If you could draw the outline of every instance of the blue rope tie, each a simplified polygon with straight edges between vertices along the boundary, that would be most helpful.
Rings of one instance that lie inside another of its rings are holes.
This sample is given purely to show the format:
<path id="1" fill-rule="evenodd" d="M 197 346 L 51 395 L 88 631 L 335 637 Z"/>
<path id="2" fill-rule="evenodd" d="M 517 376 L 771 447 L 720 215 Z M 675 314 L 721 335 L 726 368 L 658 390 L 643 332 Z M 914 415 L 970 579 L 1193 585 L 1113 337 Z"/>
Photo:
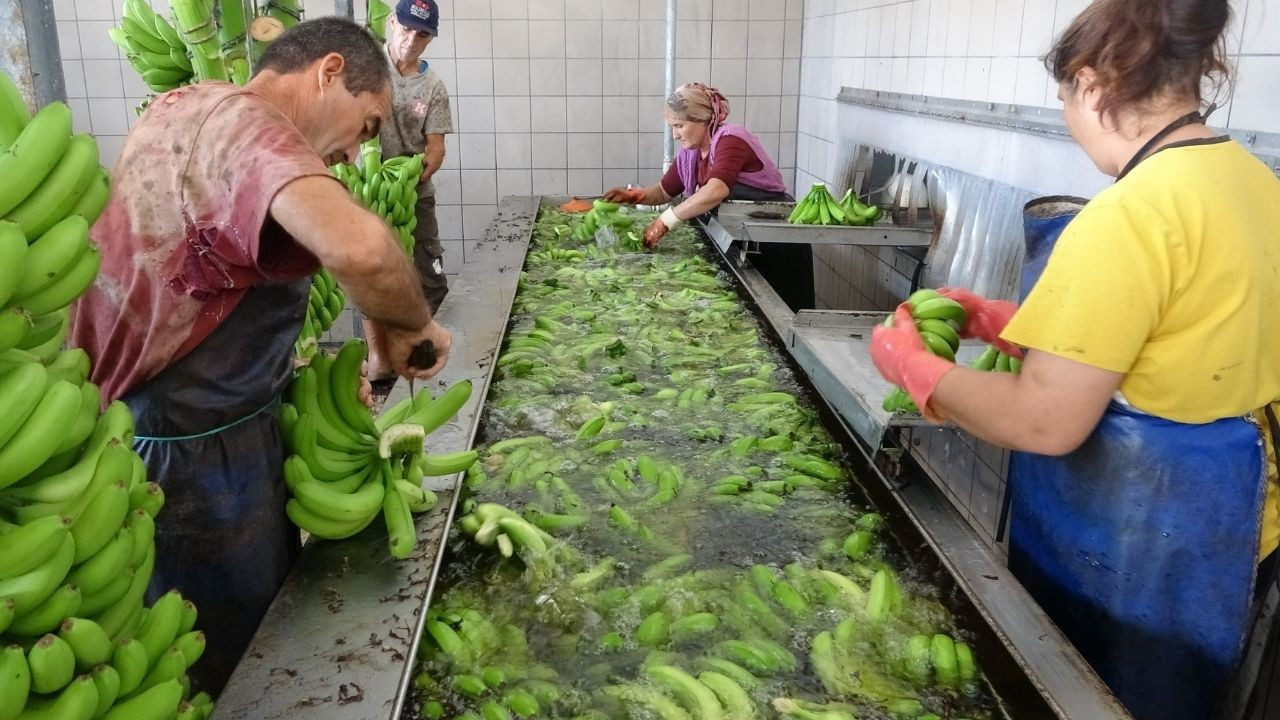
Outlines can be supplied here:
<path id="1" fill-rule="evenodd" d="M 192 440 L 216 435 L 246 422 L 279 404 L 280 398 L 276 397 L 255 411 L 232 422 L 202 433 L 188 435 L 163 437 L 149 436 L 135 436 L 133 441 L 174 442 Z"/>

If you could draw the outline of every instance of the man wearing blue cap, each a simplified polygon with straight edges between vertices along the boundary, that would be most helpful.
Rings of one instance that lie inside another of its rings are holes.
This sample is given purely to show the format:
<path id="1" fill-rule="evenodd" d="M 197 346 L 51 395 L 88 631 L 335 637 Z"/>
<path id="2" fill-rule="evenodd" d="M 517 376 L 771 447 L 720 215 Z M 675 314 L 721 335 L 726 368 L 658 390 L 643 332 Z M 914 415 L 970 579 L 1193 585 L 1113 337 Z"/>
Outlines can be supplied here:
<path id="1" fill-rule="evenodd" d="M 391 115 L 381 128 L 380 141 L 384 157 L 424 154 L 424 169 L 417 191 L 414 263 L 421 278 L 423 293 L 435 313 L 448 292 L 447 281 L 442 264 L 443 248 L 440 242 L 432 175 L 440 168 L 445 156 L 444 134 L 454 133 L 447 90 L 441 78 L 421 59 L 425 49 L 439 33 L 439 9 L 436 0 L 397 0 L 395 12 L 387 17 L 385 53 L 393 70 L 393 106 Z M 395 377 L 389 363 L 378 354 L 377 329 L 366 322 L 366 336 L 370 338 L 370 377 L 375 380 Z"/>

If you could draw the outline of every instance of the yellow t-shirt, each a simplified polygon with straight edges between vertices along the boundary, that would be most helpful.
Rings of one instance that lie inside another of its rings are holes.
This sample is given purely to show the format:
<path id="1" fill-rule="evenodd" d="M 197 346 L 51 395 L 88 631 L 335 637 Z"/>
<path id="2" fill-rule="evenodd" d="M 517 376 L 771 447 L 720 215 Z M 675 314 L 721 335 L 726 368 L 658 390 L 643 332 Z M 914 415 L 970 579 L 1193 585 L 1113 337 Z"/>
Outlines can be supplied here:
<path id="1" fill-rule="evenodd" d="M 1125 375 L 1119 390 L 1130 404 L 1146 413 L 1185 423 L 1200 423 L 1247 414 L 1280 397 L 1280 178 L 1233 140 L 1168 147 L 1145 159 L 1130 174 L 1096 196 L 1064 230 L 1040 279 L 1001 336 L 1010 342 Z M 1274 475 L 1264 516 L 1263 551 L 1270 552 L 1280 539 Z"/>

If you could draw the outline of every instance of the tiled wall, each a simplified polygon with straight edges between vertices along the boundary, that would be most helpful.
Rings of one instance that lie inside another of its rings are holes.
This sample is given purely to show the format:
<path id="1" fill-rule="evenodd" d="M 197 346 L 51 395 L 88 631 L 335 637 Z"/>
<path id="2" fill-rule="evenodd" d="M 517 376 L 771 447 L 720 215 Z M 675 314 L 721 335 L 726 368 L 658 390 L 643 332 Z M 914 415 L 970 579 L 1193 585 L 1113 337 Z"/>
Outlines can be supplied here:
<path id="1" fill-rule="evenodd" d="M 468 241 L 479 240 L 501 197 L 510 194 L 597 194 L 614 185 L 656 182 L 662 165 L 665 28 L 665 2 L 625 0 L 441 0 L 441 33 L 425 54 L 450 90 L 457 134 L 448 137 L 446 163 L 436 177 L 439 217 L 448 273 L 458 271 Z M 704 81 L 720 88 L 730 99 L 732 119 L 753 128 L 791 181 L 793 175 L 799 87 L 803 0 L 678 0 L 677 82 Z M 78 128 L 98 137 L 106 163 L 114 161 L 145 89 L 106 35 L 118 19 L 124 0 L 54 0 L 68 90 Z M 307 17 L 334 13 L 332 1 L 306 0 Z M 364 2 L 356 1 L 357 19 L 364 20 Z M 151 0 L 158 9 L 166 0 Z"/>
<path id="2" fill-rule="evenodd" d="M 1040 62 L 1054 39 L 1087 4 L 1089 0 L 806 0 L 797 153 L 798 183 L 803 187 L 815 179 L 830 179 L 838 136 L 835 97 L 841 86 L 1057 108 L 1056 88 Z M 1228 33 L 1227 50 L 1235 66 L 1235 96 L 1221 98 L 1212 124 L 1238 129 L 1280 132 L 1280 4 L 1272 0 L 1232 0 L 1233 18 Z"/>

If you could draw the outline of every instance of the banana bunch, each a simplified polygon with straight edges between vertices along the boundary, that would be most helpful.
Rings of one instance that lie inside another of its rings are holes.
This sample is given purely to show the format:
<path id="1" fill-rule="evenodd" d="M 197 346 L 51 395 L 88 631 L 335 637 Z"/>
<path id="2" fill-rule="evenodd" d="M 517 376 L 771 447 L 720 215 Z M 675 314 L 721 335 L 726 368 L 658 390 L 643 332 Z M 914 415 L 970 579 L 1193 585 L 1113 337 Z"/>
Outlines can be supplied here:
<path id="1" fill-rule="evenodd" d="M 642 249 L 642 240 L 633 230 L 636 221 L 631 214 L 619 212 L 620 205 L 600 199 L 593 201 L 591 210 L 586 213 L 573 232 L 573 238 L 584 243 L 592 240 L 600 228 L 610 227 L 619 239 L 620 246 L 626 251 L 638 251 Z"/>
<path id="2" fill-rule="evenodd" d="M 416 532 L 411 513 L 428 511 L 436 502 L 435 494 L 422 488 L 423 477 L 452 475 L 468 469 L 476 460 L 475 450 L 448 453 L 423 453 L 424 438 L 454 416 L 471 396 L 470 381 L 456 383 L 434 399 L 425 391 L 388 409 L 375 420 L 358 396 L 367 348 L 363 340 L 353 339 L 344 344 L 335 357 L 320 351 L 298 372 L 288 390 L 289 402 L 282 407 L 281 422 L 289 452 L 283 471 L 291 496 L 285 510 L 296 525 L 311 534 L 324 539 L 342 539 L 360 532 L 381 514 L 387 526 L 391 555 L 399 560 L 410 556 L 416 544 Z"/>
<path id="3" fill-rule="evenodd" d="M 838 202 L 829 192 L 825 183 L 815 182 L 809 192 L 794 208 L 787 221 L 793 224 L 810 224 L 863 226 L 872 224 L 881 214 L 878 206 L 862 204 L 853 194 L 851 189 L 847 190 L 843 198 Z"/>
<path id="4" fill-rule="evenodd" d="M 375 138 L 361 147 L 361 167 L 347 164 L 333 165 L 331 170 L 339 180 L 345 184 L 352 196 L 366 208 L 383 219 L 393 229 L 407 253 L 412 253 L 414 241 L 412 234 L 417 225 L 416 208 L 417 198 L 416 189 L 423 170 L 423 155 L 399 156 L 384 160 Z"/>
<path id="5" fill-rule="evenodd" d="M 162 93 L 204 78 L 196 78 L 188 47 L 172 24 L 163 16 L 153 11 L 145 0 L 126 0 L 120 26 L 108 29 L 109 38 L 124 52 L 129 63 L 152 92 Z"/>
<path id="6" fill-rule="evenodd" d="M 983 371 L 1020 373 L 1023 360 L 1009 355 L 990 344 L 982 354 L 969 365 L 973 369 Z"/>
<path id="7" fill-rule="evenodd" d="M 552 561 L 551 554 L 558 543 L 550 533 L 534 525 L 510 508 L 497 503 L 482 503 L 475 506 L 473 510 L 458 519 L 459 529 L 481 546 L 496 546 L 503 558 L 510 558 L 517 554 L 526 564 L 531 566 Z"/>
<path id="8" fill-rule="evenodd" d="M 941 295 L 935 290 L 926 288 L 917 291 L 908 297 L 907 301 L 910 305 L 916 326 L 927 349 L 934 354 L 947 360 L 954 362 L 960 339 L 958 332 L 967 319 L 963 307 L 955 301 Z M 885 397 L 882 406 L 887 412 L 920 412 L 903 388 L 896 388 Z M 892 327 L 893 319 L 891 314 L 885 321 L 885 327 Z"/>
<path id="9" fill-rule="evenodd" d="M 346 296 L 329 272 L 323 268 L 313 276 L 309 292 L 308 305 L 301 334 L 295 344 L 295 354 L 304 359 L 312 357 L 317 349 L 320 336 L 328 331 L 345 306 Z"/>

